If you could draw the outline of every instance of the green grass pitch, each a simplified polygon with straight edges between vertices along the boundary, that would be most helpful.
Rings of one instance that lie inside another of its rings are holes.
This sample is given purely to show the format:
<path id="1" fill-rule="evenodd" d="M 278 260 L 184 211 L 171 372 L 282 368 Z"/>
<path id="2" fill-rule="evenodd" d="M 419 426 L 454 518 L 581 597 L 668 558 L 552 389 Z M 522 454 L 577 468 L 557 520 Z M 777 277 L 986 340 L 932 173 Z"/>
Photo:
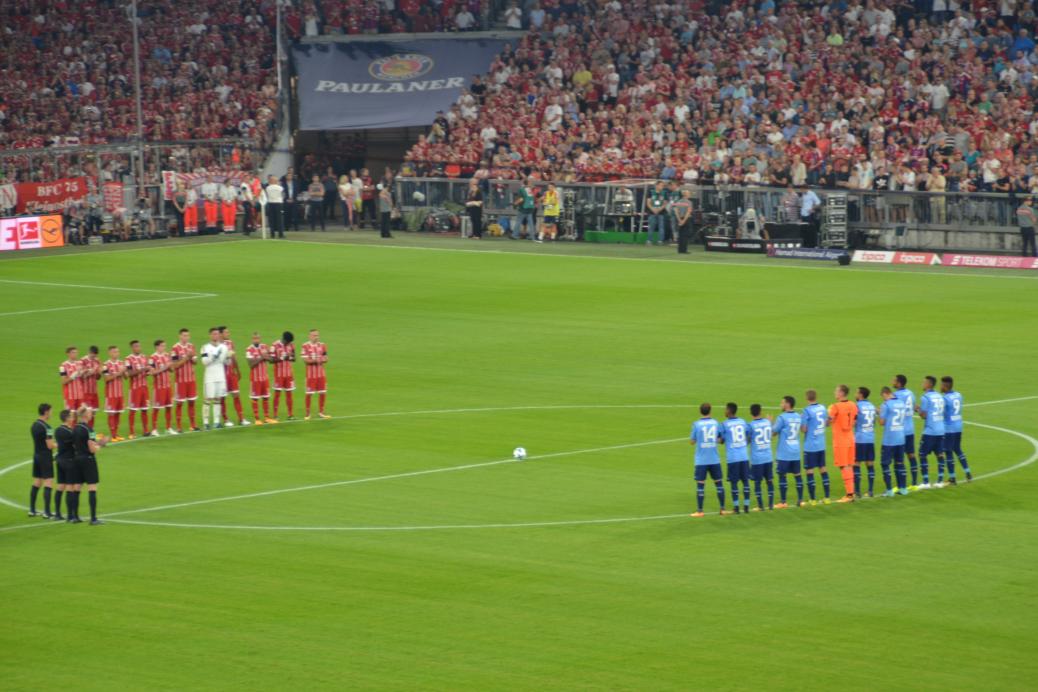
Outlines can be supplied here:
<path id="1" fill-rule="evenodd" d="M 1038 413 L 1038 282 L 1026 273 L 831 265 L 696 254 L 684 262 L 665 250 L 402 237 L 383 246 L 369 236 L 301 235 L 312 242 L 204 241 L 0 258 L 0 352 L 4 370 L 0 422 L 0 688 L 101 690 L 468 689 L 1027 690 L 1038 680 L 1038 512 Z M 239 345 L 257 328 L 269 342 L 284 329 L 320 328 L 330 356 L 329 420 L 151 439 L 109 447 L 100 454 L 103 527 L 51 525 L 27 518 L 29 428 L 37 402 L 60 400 L 56 369 L 66 346 L 174 339 L 180 326 L 193 328 L 196 343 L 217 323 L 229 324 Z M 817 387 L 827 404 L 837 383 L 878 388 L 903 371 L 916 391 L 923 374 L 953 374 L 969 403 L 964 445 L 977 475 L 1006 471 L 962 487 L 898 498 L 743 516 L 694 518 L 691 454 L 685 438 L 700 401 L 778 404 L 781 396 Z M 532 455 L 525 463 L 507 461 L 518 444 Z"/>

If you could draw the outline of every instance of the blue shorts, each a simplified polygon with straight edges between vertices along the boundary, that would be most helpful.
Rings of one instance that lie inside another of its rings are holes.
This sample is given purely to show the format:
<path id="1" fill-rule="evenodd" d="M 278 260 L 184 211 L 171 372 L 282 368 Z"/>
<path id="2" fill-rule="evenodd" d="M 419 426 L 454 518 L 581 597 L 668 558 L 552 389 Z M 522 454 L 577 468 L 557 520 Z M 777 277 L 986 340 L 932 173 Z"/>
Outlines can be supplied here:
<path id="1" fill-rule="evenodd" d="M 875 443 L 856 443 L 855 448 L 855 462 L 873 462 L 875 459 Z"/>
<path id="2" fill-rule="evenodd" d="M 954 433 L 946 433 L 944 437 L 944 450 L 948 452 L 961 452 L 961 444 L 962 432 L 956 432 Z"/>
<path id="3" fill-rule="evenodd" d="M 881 449 L 881 462 L 883 466 L 888 466 L 893 462 L 904 464 L 904 445 L 883 445 Z"/>
<path id="4" fill-rule="evenodd" d="M 797 474 L 801 474 L 801 462 L 799 459 L 793 460 L 780 460 L 777 461 L 777 471 L 781 476 L 788 473 Z"/>
<path id="5" fill-rule="evenodd" d="M 825 450 L 821 451 L 813 452 L 804 451 L 804 470 L 810 470 L 816 468 L 825 468 Z"/>
<path id="6" fill-rule="evenodd" d="M 924 434 L 919 449 L 919 457 L 924 458 L 932 452 L 938 455 L 943 454 L 943 447 L 944 435 L 932 435 Z"/>
<path id="7" fill-rule="evenodd" d="M 727 480 L 730 482 L 736 482 L 740 481 L 749 482 L 749 461 L 743 461 L 739 462 L 727 462 Z"/>
<path id="8" fill-rule="evenodd" d="M 905 441 L 904 448 L 906 454 L 915 454 L 916 449 L 915 446 L 915 437 L 914 433 L 910 435 L 908 434 L 905 435 Z"/>
<path id="9" fill-rule="evenodd" d="M 751 479 L 755 481 L 760 481 L 764 480 L 771 481 L 773 478 L 773 470 L 774 468 L 772 463 L 759 463 L 755 464 L 752 464 L 750 468 Z"/>
<path id="10" fill-rule="evenodd" d="M 708 475 L 714 480 L 722 480 L 723 476 L 720 463 L 714 463 L 716 464 L 698 465 L 694 466 L 695 481 L 700 482 L 705 481 Z"/>

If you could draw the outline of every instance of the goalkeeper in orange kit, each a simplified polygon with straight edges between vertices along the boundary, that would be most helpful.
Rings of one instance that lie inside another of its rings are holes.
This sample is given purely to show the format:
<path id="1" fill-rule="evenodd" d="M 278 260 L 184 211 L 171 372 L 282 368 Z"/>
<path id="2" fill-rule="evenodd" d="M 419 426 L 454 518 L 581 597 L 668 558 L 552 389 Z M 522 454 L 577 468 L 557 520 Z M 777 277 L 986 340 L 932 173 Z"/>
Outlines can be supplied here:
<path id="1" fill-rule="evenodd" d="M 832 429 L 834 461 L 836 466 L 840 469 L 845 489 L 845 496 L 837 501 L 841 503 L 854 502 L 855 439 L 854 434 L 854 427 L 857 416 L 857 404 L 848 400 L 849 389 L 847 385 L 841 384 L 836 388 L 834 393 L 837 401 L 829 407 L 829 422 Z"/>

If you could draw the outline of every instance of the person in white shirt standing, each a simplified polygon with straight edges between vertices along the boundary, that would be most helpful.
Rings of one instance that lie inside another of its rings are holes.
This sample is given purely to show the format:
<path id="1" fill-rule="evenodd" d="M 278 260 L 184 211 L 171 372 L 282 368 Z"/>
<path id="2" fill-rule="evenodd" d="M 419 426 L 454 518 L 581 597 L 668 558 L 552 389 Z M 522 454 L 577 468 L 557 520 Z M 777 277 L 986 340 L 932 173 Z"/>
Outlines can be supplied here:
<path id="1" fill-rule="evenodd" d="M 209 330 L 210 342 L 201 348 L 201 359 L 204 366 L 204 400 L 202 411 L 203 429 L 209 429 L 210 410 L 212 414 L 213 429 L 222 427 L 221 420 L 221 401 L 226 395 L 227 386 L 225 366 L 231 361 L 233 353 L 222 340 L 220 328 L 214 327 Z"/>

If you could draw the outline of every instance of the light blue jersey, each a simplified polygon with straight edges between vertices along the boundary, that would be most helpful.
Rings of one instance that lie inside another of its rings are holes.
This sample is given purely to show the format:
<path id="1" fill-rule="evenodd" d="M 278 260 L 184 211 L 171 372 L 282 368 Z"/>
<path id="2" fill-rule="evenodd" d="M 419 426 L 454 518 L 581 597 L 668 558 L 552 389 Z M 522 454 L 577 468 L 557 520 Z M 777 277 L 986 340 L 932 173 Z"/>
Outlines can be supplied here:
<path id="1" fill-rule="evenodd" d="M 749 422 L 751 437 L 751 461 L 753 465 L 762 464 L 769 464 L 773 461 L 771 440 L 772 436 L 772 427 L 770 422 L 764 419 L 754 419 Z"/>
<path id="2" fill-rule="evenodd" d="M 945 401 L 942 395 L 932 390 L 928 390 L 922 396 L 920 402 L 920 411 L 926 413 L 925 424 L 923 434 L 926 435 L 941 436 L 945 435 L 944 416 Z"/>
<path id="3" fill-rule="evenodd" d="M 800 450 L 801 415 L 794 411 L 782 412 L 776 419 L 772 427 L 773 432 L 778 436 L 778 443 L 776 455 L 778 460 L 787 461 L 799 461 L 801 457 Z"/>
<path id="4" fill-rule="evenodd" d="M 882 446 L 903 446 L 905 442 L 905 427 L 906 413 L 903 401 L 893 396 L 884 402 L 880 410 L 879 416 L 884 422 L 884 430 L 882 440 Z"/>
<path id="5" fill-rule="evenodd" d="M 944 415 L 945 429 L 945 433 L 961 433 L 963 429 L 963 419 L 962 414 L 963 402 L 963 398 L 961 394 L 954 390 L 943 395 L 945 403 Z"/>
<path id="6" fill-rule="evenodd" d="M 863 400 L 857 402 L 858 414 L 855 423 L 855 442 L 865 444 L 874 444 L 875 440 L 875 425 L 877 412 L 875 406 L 869 401 Z"/>
<path id="7" fill-rule="evenodd" d="M 720 425 L 714 418 L 703 418 L 698 420 L 693 424 L 690 437 L 695 443 L 695 465 L 700 466 L 720 464 L 720 458 L 718 449 Z"/>
<path id="8" fill-rule="evenodd" d="M 728 463 L 749 461 L 748 450 L 749 426 L 743 418 L 726 418 L 723 423 L 723 433 L 726 450 L 726 459 Z"/>
<path id="9" fill-rule="evenodd" d="M 904 435 L 909 436 L 914 436 L 915 432 L 914 425 L 915 396 L 911 390 L 905 388 L 894 390 L 894 395 L 906 408 L 904 427 Z"/>
<path id="10" fill-rule="evenodd" d="M 821 404 L 815 403 L 809 405 L 803 409 L 802 414 L 803 428 L 805 433 L 804 438 L 804 452 L 815 452 L 826 451 L 826 437 L 825 433 L 828 420 L 827 409 Z"/>

